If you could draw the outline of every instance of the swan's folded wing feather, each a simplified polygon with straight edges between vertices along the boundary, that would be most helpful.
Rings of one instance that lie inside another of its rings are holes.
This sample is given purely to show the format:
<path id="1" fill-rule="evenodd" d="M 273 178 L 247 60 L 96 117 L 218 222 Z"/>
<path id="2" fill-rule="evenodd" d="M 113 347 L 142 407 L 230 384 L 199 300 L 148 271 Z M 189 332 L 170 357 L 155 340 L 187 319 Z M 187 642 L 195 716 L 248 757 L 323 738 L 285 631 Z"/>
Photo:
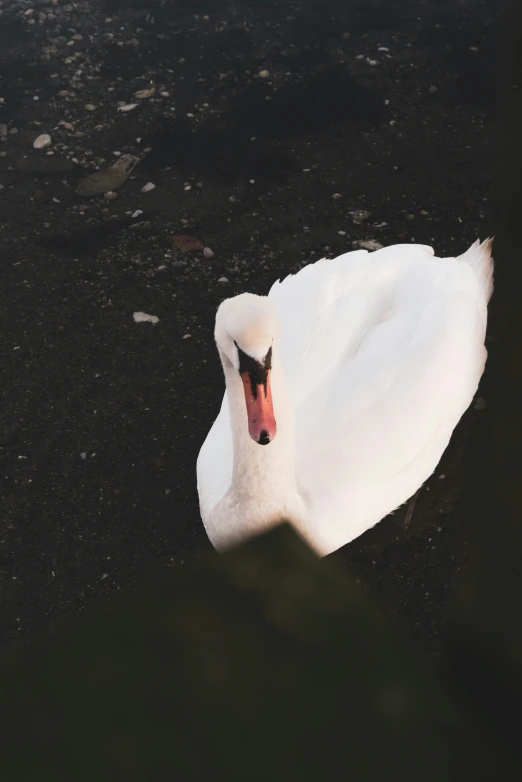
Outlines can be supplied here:
<path id="1" fill-rule="evenodd" d="M 316 312 L 310 312 L 306 321 L 303 313 L 300 327 L 306 339 L 315 320 L 314 351 L 300 352 L 296 343 L 299 331 L 294 320 L 291 331 L 284 320 L 282 353 L 294 356 L 287 379 L 296 403 L 296 438 L 299 479 L 313 507 L 317 523 L 323 525 L 330 544 L 338 527 L 339 545 L 355 537 L 407 499 L 434 470 L 456 424 L 472 400 L 483 370 L 486 355 L 484 341 L 487 314 L 483 290 L 470 269 L 452 259 L 431 259 L 432 252 L 421 251 L 379 259 L 376 252 L 367 258 L 368 278 L 358 269 L 350 269 L 344 281 L 338 273 L 333 283 L 337 294 L 334 306 L 316 319 Z M 315 279 L 316 301 L 321 304 L 328 281 Z M 284 301 L 277 302 L 284 319 Z M 286 341 L 288 333 L 292 335 L 292 344 Z"/>

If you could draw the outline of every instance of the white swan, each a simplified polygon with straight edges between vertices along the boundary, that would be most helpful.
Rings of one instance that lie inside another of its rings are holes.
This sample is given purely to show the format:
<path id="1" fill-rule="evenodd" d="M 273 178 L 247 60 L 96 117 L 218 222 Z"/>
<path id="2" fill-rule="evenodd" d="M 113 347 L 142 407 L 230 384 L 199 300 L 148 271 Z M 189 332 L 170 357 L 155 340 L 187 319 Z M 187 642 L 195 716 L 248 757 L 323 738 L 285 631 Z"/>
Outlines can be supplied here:
<path id="1" fill-rule="evenodd" d="M 363 533 L 412 496 L 435 469 L 455 427 L 472 400 L 484 369 L 487 304 L 492 291 L 492 240 L 486 240 L 457 258 L 436 258 L 431 247 L 419 245 L 396 245 L 371 253 L 357 251 L 307 266 L 297 274 L 274 284 L 267 298 L 246 293 L 222 302 L 216 316 L 215 337 L 226 380 L 226 391 L 221 410 L 199 453 L 197 471 L 201 515 L 210 541 L 220 551 L 287 519 L 320 555 L 327 555 Z"/>

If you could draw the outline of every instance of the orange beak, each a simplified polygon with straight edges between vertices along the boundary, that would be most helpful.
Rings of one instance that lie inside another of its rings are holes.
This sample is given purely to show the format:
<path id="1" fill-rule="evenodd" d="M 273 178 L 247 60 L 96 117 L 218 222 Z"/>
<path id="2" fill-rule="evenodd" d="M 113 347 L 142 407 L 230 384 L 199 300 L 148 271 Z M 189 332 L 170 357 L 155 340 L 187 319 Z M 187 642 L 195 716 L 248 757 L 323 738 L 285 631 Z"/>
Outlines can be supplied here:
<path id="1" fill-rule="evenodd" d="M 267 370 L 263 383 L 253 382 L 251 373 L 247 371 L 241 373 L 244 389 L 247 413 L 249 433 L 251 438 L 260 445 L 267 445 L 276 437 L 277 429 L 273 408 L 270 380 L 270 370 Z"/>

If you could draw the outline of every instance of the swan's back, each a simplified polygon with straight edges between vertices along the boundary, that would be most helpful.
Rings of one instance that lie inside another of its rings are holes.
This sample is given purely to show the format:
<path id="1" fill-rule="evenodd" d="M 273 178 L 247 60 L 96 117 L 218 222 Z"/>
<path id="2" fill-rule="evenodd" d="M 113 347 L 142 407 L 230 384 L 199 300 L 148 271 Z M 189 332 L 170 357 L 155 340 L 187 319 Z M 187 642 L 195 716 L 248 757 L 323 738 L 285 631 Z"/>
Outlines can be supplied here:
<path id="1" fill-rule="evenodd" d="M 275 284 L 269 294 L 277 304 L 282 323 L 281 355 L 291 398 L 295 400 L 298 477 L 314 510 L 314 526 L 324 534 L 325 546 L 332 550 L 356 537 L 413 494 L 435 468 L 458 421 L 471 402 L 484 368 L 486 353 L 484 342 L 491 282 L 490 245 L 474 245 L 461 259 L 434 257 L 432 248 L 416 245 L 397 245 L 369 254 L 360 251 L 307 267 L 297 275 Z"/>

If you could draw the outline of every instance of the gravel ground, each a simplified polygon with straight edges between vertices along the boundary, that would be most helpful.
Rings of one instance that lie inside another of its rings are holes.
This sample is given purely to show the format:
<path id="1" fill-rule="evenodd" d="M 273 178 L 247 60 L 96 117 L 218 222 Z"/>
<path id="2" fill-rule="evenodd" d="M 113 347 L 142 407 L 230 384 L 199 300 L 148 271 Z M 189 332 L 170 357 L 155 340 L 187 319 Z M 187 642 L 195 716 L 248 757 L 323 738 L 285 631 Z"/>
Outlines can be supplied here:
<path id="1" fill-rule="evenodd" d="M 315 260 L 361 246 L 413 241 L 433 245 L 438 254 L 457 254 L 489 231 L 495 140 L 494 70 L 496 13 L 494 0 L 350 0 L 76 0 L 0 0 L 0 129 L 1 407 L 2 513 L 0 517 L 0 636 L 5 644 L 135 580 L 144 569 L 157 564 L 178 567 L 209 547 L 199 518 L 195 477 L 196 454 L 220 406 L 223 382 L 212 338 L 214 312 L 222 298 L 247 290 L 265 294 L 274 280 Z M 431 649 L 440 643 L 448 591 L 465 560 L 472 537 L 459 518 L 459 497 L 472 459 L 479 453 L 473 442 L 480 429 L 481 409 L 472 409 L 465 415 L 441 464 L 421 494 L 408 534 L 400 528 L 402 510 L 332 557 L 344 567 L 354 567 L 361 581 Z M 135 311 L 157 316 L 158 323 L 134 322 Z M 173 237 L 182 234 L 198 238 L 192 249 Z M 84 182 L 88 176 L 116 164 L 116 169 Z"/>

